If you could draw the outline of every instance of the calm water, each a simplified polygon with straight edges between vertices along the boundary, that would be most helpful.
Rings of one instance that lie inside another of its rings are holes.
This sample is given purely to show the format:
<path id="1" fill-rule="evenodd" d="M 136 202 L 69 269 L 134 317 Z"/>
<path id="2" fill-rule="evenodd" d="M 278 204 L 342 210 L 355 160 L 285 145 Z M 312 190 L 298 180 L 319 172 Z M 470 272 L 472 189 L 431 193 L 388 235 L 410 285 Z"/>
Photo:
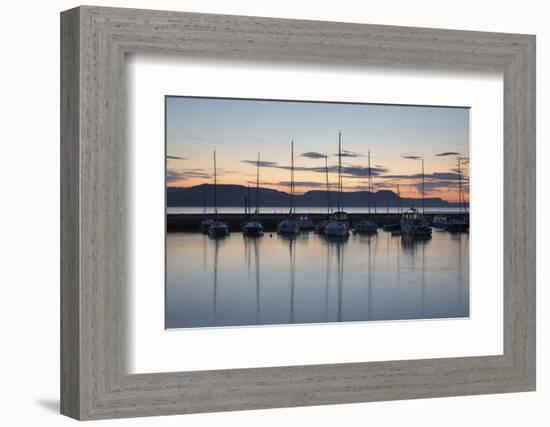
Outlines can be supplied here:
<path id="1" fill-rule="evenodd" d="M 167 207 L 166 213 L 171 214 L 179 214 L 184 213 L 191 214 L 204 213 L 204 207 Z M 459 213 L 459 207 L 425 207 L 425 213 Z M 304 213 L 322 213 L 326 212 L 326 206 L 324 207 L 297 207 L 296 210 L 297 214 Z M 382 213 L 386 213 L 387 212 L 394 213 L 403 212 L 411 206 L 403 206 L 399 209 L 393 205 L 392 207 L 377 207 L 375 212 Z M 261 207 L 260 210 L 263 213 L 287 213 L 290 209 L 287 207 Z M 218 207 L 218 213 L 244 213 L 244 208 L 242 207 Z M 348 213 L 364 213 L 368 209 L 365 207 L 346 207 L 345 210 Z M 214 208 L 208 207 L 206 210 L 207 213 L 212 213 Z M 372 208 L 372 212 L 374 213 L 374 208 Z"/>
<path id="2" fill-rule="evenodd" d="M 462 317 L 469 317 L 469 235 L 435 231 L 429 241 L 412 241 L 380 230 L 377 235 L 369 237 L 352 235 L 344 242 L 334 242 L 313 233 L 303 234 L 293 240 L 269 233 L 259 238 L 247 238 L 237 232 L 222 240 L 214 240 L 199 233 L 167 233 L 166 328 L 176 328 L 271 324 Z"/>

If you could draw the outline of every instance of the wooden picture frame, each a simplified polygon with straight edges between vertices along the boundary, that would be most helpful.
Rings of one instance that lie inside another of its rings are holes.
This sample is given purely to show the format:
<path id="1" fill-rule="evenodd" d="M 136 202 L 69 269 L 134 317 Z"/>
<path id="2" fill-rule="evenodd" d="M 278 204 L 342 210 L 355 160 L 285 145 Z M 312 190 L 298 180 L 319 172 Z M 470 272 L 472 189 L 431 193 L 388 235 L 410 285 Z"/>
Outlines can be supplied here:
<path id="1" fill-rule="evenodd" d="M 535 36 L 508 34 L 232 16 L 82 6 L 61 13 L 61 413 L 82 420 L 358 402 L 535 390 Z M 324 64 L 413 66 L 455 70 L 490 70 L 504 73 L 504 320 L 503 355 L 416 360 L 128 375 L 125 369 L 125 280 L 126 274 L 125 219 L 124 59 L 126 53 L 163 53 L 187 56 L 274 60 Z"/>

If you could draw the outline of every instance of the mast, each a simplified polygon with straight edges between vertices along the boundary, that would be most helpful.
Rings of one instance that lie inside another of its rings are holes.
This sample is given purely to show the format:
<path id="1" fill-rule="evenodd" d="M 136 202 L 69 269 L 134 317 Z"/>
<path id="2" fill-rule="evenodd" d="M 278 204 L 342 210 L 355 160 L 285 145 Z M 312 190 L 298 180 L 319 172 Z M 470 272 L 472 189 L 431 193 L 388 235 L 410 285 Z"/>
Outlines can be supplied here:
<path id="1" fill-rule="evenodd" d="M 371 172 L 370 153 L 370 149 L 368 152 L 368 214 L 370 217 L 371 211 L 371 197 L 372 189 Z"/>
<path id="2" fill-rule="evenodd" d="M 339 131 L 339 141 L 338 162 L 338 211 L 343 211 L 343 202 L 342 187 L 341 166 L 342 168 L 341 155 L 341 131 Z"/>
<path id="3" fill-rule="evenodd" d="M 331 216 L 330 215 L 330 189 L 329 185 L 328 166 L 328 154 L 325 154 L 325 172 L 326 182 L 327 202 L 327 215 Z"/>
<path id="4" fill-rule="evenodd" d="M 397 184 L 397 194 L 398 198 L 397 199 L 397 203 L 398 213 L 402 212 L 401 211 L 400 204 L 400 195 L 399 184 Z"/>
<path id="5" fill-rule="evenodd" d="M 421 159 L 422 163 L 422 212 L 424 215 L 425 207 L 425 203 L 424 199 L 425 195 L 424 190 L 424 160 L 423 158 Z"/>
<path id="6" fill-rule="evenodd" d="M 292 139 L 291 144 L 291 172 L 290 193 L 290 212 L 291 216 L 294 212 L 295 214 L 294 201 L 294 142 Z"/>
<path id="7" fill-rule="evenodd" d="M 258 152 L 257 170 L 256 195 L 256 215 L 260 214 L 259 213 L 260 202 L 259 201 L 259 179 L 260 159 L 260 152 Z"/>
<path id="8" fill-rule="evenodd" d="M 216 160 L 216 151 L 215 148 L 213 153 L 214 167 L 214 211 L 216 218 L 218 214 L 217 205 L 217 179 Z"/>
<path id="9" fill-rule="evenodd" d="M 457 158 L 457 163 L 458 167 L 457 169 L 458 173 L 459 193 L 459 213 L 462 214 L 462 205 L 463 199 L 462 188 L 461 175 L 461 171 L 460 166 L 461 168 L 461 163 L 460 158 Z"/>
<path id="10" fill-rule="evenodd" d="M 247 185 L 247 216 L 251 215 L 250 214 L 251 209 L 250 206 L 251 202 L 250 185 Z"/>

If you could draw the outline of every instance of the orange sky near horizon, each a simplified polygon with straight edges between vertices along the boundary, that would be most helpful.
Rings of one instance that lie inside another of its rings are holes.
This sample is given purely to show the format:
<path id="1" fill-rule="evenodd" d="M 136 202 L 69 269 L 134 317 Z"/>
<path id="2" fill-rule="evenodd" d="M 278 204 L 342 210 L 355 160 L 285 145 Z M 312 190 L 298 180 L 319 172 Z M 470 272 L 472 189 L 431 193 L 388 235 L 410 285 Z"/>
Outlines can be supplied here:
<path id="1" fill-rule="evenodd" d="M 256 162 L 259 151 L 261 157 L 260 186 L 283 191 L 289 191 L 290 140 L 294 140 L 295 189 L 298 194 L 313 190 L 326 190 L 324 155 L 328 155 L 329 179 L 331 190 L 336 191 L 338 153 L 338 132 L 342 132 L 343 159 L 343 191 L 360 191 L 368 189 L 368 152 L 370 151 L 373 191 L 386 190 L 397 192 L 398 184 L 401 197 L 421 198 L 421 158 L 424 158 L 425 197 L 437 197 L 450 202 L 458 202 L 457 160 L 461 158 L 461 175 L 465 201 L 469 202 L 469 109 L 452 107 L 390 106 L 386 105 L 259 101 L 206 98 L 167 97 L 167 153 L 167 186 L 172 187 L 186 187 L 213 182 L 213 151 L 216 149 L 218 184 L 256 185 Z"/>

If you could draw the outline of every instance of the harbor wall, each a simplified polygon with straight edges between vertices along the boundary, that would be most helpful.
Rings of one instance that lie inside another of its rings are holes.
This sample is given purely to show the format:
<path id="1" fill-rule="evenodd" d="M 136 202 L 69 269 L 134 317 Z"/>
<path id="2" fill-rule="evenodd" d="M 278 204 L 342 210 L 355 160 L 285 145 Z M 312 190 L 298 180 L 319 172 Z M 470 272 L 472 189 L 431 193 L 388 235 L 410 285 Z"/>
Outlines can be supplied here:
<path id="1" fill-rule="evenodd" d="M 195 214 L 166 214 L 166 228 L 168 232 L 187 231 L 198 231 L 203 220 L 210 218 L 214 219 L 215 215 Z M 372 220 L 380 226 L 399 223 L 402 214 L 392 213 L 379 213 L 368 215 L 364 213 L 348 213 L 348 219 L 351 225 L 363 219 L 367 218 Z M 240 231 L 244 223 L 252 219 L 252 216 L 248 216 L 243 213 L 239 214 L 235 213 L 228 213 L 226 214 L 219 214 L 217 218 L 227 224 L 231 231 Z M 265 231 L 275 231 L 278 223 L 289 216 L 287 213 L 267 213 L 265 214 L 259 214 L 258 219 L 264 227 Z M 307 217 L 312 220 L 314 224 L 327 219 L 327 212 L 322 213 L 308 213 Z M 425 216 L 430 223 L 438 213 L 426 213 Z M 454 214 L 444 213 L 447 218 L 463 216 L 458 213 Z M 298 212 L 293 218 L 298 218 L 301 216 Z"/>

